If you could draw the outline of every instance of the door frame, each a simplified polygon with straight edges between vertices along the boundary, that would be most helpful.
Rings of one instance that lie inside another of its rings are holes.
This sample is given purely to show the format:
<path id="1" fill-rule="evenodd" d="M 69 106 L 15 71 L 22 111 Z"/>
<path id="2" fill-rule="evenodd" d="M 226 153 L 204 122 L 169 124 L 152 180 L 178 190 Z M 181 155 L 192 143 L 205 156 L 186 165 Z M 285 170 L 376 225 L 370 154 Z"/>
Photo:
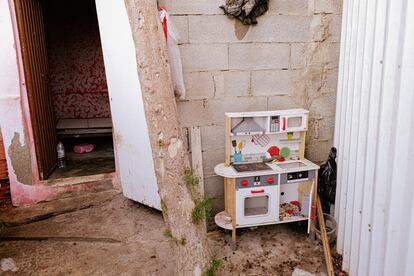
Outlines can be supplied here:
<path id="1" fill-rule="evenodd" d="M 42 180 L 38 164 L 38 159 L 34 137 L 33 127 L 29 104 L 28 92 L 26 82 L 22 49 L 19 33 L 17 20 L 16 9 L 14 0 L 8 0 L 12 22 L 16 53 L 17 64 L 19 73 L 19 81 L 22 110 L 24 122 L 23 128 L 27 137 L 26 142 L 29 146 L 31 166 L 32 182 L 31 184 L 40 186 L 47 185 L 51 183 L 58 183 L 60 186 L 77 184 L 87 182 L 93 179 L 95 180 L 104 179 L 112 176 L 114 185 L 119 187 L 118 160 L 118 154 L 116 153 L 115 140 L 113 133 L 112 134 L 114 146 L 115 172 L 102 174 L 97 174 L 86 176 L 72 177 L 53 180 Z"/>

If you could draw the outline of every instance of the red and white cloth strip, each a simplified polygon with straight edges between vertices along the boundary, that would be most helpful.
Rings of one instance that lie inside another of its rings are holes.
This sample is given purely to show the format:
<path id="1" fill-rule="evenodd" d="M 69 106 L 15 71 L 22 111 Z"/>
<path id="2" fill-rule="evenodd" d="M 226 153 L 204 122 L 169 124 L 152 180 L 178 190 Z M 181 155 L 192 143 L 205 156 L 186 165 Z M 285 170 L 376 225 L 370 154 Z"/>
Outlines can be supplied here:
<path id="1" fill-rule="evenodd" d="M 161 6 L 159 7 L 160 13 L 160 17 L 162 24 L 165 37 L 166 41 L 168 41 L 168 31 L 167 18 L 167 14 L 165 6 Z"/>

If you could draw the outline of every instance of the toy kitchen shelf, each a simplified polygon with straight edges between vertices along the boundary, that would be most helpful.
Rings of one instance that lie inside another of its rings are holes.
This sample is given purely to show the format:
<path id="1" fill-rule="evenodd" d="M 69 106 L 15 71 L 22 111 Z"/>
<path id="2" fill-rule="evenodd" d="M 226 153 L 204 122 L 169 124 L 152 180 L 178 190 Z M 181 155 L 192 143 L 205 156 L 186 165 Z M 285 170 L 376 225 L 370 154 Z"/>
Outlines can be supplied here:
<path id="1" fill-rule="evenodd" d="M 305 146 L 309 112 L 303 109 L 293 109 L 289 110 L 230 113 L 225 114 L 226 155 L 225 162 L 217 165 L 213 171 L 224 178 L 225 210 L 215 215 L 215 221 L 218 226 L 228 230 L 232 230 L 232 247 L 236 246 L 236 229 L 238 228 L 303 221 L 307 221 L 309 231 L 316 204 L 315 198 L 317 187 L 317 174 L 319 166 L 304 158 Z"/>

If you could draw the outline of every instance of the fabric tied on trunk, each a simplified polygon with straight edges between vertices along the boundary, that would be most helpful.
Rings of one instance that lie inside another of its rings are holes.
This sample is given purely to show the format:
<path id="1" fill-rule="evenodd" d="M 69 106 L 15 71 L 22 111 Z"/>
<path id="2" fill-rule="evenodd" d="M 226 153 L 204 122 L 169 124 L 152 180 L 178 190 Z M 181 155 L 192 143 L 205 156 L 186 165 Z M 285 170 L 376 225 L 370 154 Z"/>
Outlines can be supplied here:
<path id="1" fill-rule="evenodd" d="M 179 97 L 179 99 L 185 99 L 185 94 L 186 94 L 183 76 L 183 71 L 182 67 L 180 51 L 178 45 L 179 35 L 174 25 L 170 19 L 170 17 L 166 10 L 164 6 L 160 6 L 160 18 L 163 28 L 164 34 L 166 39 L 167 49 L 172 79 L 175 96 Z"/>
<path id="2" fill-rule="evenodd" d="M 243 24 L 248 25 L 257 24 L 257 17 L 265 13 L 268 9 L 268 4 L 269 0 L 226 0 L 225 5 L 219 7 L 228 15 L 234 17 L 242 22 Z"/>

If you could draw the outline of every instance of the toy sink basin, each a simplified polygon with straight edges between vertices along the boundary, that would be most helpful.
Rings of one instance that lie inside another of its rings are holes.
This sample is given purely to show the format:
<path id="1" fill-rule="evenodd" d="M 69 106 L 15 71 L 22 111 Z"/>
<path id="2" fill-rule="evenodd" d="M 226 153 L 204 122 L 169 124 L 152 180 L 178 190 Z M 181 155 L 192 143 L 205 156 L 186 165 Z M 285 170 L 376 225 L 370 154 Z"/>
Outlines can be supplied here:
<path id="1" fill-rule="evenodd" d="M 308 165 L 301 161 L 296 161 L 294 162 L 284 163 L 280 163 L 276 164 L 276 166 L 283 170 L 299 169 L 301 168 L 308 167 Z"/>

